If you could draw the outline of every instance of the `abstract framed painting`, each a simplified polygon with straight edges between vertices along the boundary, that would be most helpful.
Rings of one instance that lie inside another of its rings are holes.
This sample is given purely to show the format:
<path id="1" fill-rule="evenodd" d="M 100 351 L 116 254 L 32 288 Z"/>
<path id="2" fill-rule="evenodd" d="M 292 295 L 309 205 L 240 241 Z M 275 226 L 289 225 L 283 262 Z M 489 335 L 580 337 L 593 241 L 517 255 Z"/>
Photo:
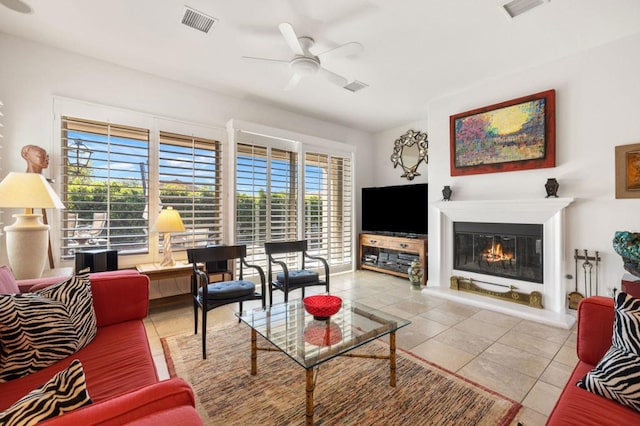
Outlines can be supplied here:
<path id="1" fill-rule="evenodd" d="M 555 89 L 530 95 L 450 116 L 450 168 L 451 176 L 457 176 L 555 167 Z"/>
<path id="2" fill-rule="evenodd" d="M 640 198 L 640 143 L 635 144 L 625 145 L 615 147 L 615 165 L 616 187 L 616 198 Z"/>

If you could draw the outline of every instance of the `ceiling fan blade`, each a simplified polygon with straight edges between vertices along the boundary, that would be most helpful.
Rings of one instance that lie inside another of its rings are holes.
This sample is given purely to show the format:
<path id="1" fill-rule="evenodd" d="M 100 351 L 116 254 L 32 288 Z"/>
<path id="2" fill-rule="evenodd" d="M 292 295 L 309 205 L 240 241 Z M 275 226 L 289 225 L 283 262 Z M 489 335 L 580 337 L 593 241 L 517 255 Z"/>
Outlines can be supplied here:
<path id="1" fill-rule="evenodd" d="M 244 59 L 248 59 L 262 61 L 274 62 L 283 63 L 288 63 L 291 61 L 287 60 L 283 60 L 267 58 L 257 57 L 247 56 L 243 56 L 240 58 Z"/>
<path id="2" fill-rule="evenodd" d="M 335 56 L 350 57 L 355 56 L 361 53 L 364 49 L 363 44 L 356 42 L 350 42 L 337 47 L 326 51 L 316 55 L 317 57 Z"/>
<path id="3" fill-rule="evenodd" d="M 20 13 L 29 14 L 33 11 L 30 6 L 24 2 L 20 0 L 0 0 L 0 4 L 1 4 L 12 10 Z"/>
<path id="4" fill-rule="evenodd" d="M 289 91 L 294 89 L 298 84 L 301 80 L 302 76 L 299 74 L 294 73 L 289 81 L 285 87 L 284 91 Z"/>
<path id="5" fill-rule="evenodd" d="M 326 69 L 326 68 L 322 67 L 318 69 L 318 73 L 331 82 L 341 87 L 343 87 L 349 82 L 346 78 Z"/>
<path id="6" fill-rule="evenodd" d="M 279 30 L 292 51 L 297 55 L 303 56 L 305 55 L 304 50 L 300 43 L 299 44 L 298 38 L 292 25 L 288 23 L 284 22 L 278 25 Z"/>

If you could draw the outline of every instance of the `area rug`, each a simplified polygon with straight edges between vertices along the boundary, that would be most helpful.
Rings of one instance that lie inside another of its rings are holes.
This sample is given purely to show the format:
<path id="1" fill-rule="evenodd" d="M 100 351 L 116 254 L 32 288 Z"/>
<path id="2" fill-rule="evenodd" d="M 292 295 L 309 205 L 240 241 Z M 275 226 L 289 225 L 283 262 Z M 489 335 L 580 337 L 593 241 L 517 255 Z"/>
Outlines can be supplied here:
<path id="1" fill-rule="evenodd" d="M 315 425 L 508 425 L 520 408 L 520 404 L 458 376 L 405 351 L 399 350 L 397 358 L 397 384 L 395 388 L 389 385 L 389 360 L 339 357 L 322 364 L 317 377 L 315 395 Z M 164 338 L 162 342 L 170 375 L 180 377 L 190 382 L 196 396 L 196 408 L 206 425 L 297 425 L 305 423 L 305 370 L 286 355 L 278 351 L 258 351 L 258 375 L 250 376 L 250 329 L 246 324 L 233 322 L 209 331 L 207 335 L 207 359 L 202 361 L 202 343 L 200 335 L 181 335 Z M 355 350 L 360 353 L 373 353 L 388 354 L 388 344 L 375 340 Z M 258 336 L 259 347 L 269 345 L 262 337 Z"/>

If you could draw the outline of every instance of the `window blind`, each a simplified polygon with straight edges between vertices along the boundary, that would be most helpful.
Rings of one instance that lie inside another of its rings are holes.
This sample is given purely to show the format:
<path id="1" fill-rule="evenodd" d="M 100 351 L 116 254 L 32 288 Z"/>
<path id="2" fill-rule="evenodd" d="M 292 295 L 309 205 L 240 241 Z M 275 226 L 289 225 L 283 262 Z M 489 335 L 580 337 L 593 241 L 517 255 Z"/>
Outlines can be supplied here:
<path id="1" fill-rule="evenodd" d="M 149 130 L 127 126 L 63 116 L 61 126 L 62 158 L 62 196 L 67 209 L 62 211 L 61 228 L 61 259 L 70 259 L 78 249 L 116 248 L 120 255 L 148 253 L 148 180 L 147 171 L 149 152 Z"/>
<path id="2" fill-rule="evenodd" d="M 161 206 L 165 208 L 170 206 L 179 211 L 186 229 L 185 233 L 172 233 L 173 251 L 210 244 L 219 244 L 222 240 L 222 158 L 219 141 L 191 136 L 182 135 L 161 131 L 159 147 L 159 189 Z"/>
<path id="3" fill-rule="evenodd" d="M 267 263 L 263 245 L 267 241 L 283 241 L 296 239 L 297 231 L 297 210 L 298 182 L 297 153 L 291 151 L 246 143 L 238 143 L 236 161 L 236 243 L 247 245 L 247 252 L 252 262 L 266 268 Z"/>

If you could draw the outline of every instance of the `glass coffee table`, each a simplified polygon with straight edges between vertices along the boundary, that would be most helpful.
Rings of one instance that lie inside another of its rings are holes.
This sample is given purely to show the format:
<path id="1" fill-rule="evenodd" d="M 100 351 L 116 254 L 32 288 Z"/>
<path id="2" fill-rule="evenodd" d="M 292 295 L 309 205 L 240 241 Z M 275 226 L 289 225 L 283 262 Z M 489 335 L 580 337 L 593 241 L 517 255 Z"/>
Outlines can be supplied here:
<path id="1" fill-rule="evenodd" d="M 257 374 L 257 350 L 281 351 L 306 370 L 306 425 L 312 425 L 314 413 L 314 391 L 319 365 L 338 356 L 346 356 L 389 360 L 390 370 L 390 386 L 396 387 L 396 345 L 395 334 L 397 330 L 409 324 L 410 321 L 358 303 L 343 299 L 342 306 L 338 312 L 327 319 L 317 319 L 307 312 L 301 300 L 275 304 L 265 309 L 260 308 L 235 314 L 251 328 L 251 375 Z M 387 334 L 389 335 L 389 355 L 352 353 L 353 350 Z M 273 345 L 268 347 L 257 347 L 257 333 Z"/>

